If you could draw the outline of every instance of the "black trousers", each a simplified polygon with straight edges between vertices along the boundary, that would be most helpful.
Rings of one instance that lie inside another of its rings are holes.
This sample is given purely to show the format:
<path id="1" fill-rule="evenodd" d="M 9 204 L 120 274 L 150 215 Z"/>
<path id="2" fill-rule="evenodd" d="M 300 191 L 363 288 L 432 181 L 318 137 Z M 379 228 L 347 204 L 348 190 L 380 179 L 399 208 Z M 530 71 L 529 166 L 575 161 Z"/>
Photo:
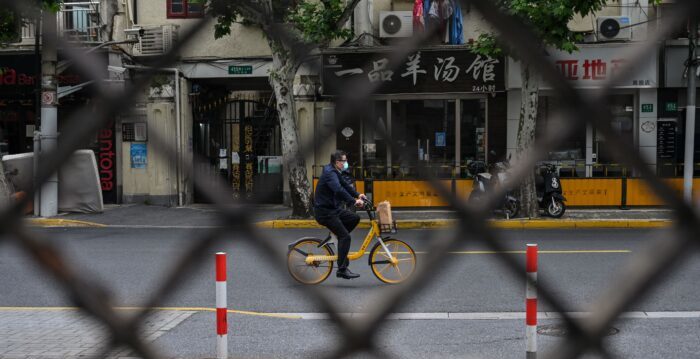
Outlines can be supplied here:
<path id="1" fill-rule="evenodd" d="M 315 212 L 316 221 L 320 224 L 326 227 L 334 234 L 338 237 L 338 269 L 346 269 L 349 263 L 350 262 L 346 259 L 350 249 L 351 239 L 350 233 L 358 224 L 361 218 L 356 214 L 345 209 L 341 209 L 334 211 L 317 210 Z"/>

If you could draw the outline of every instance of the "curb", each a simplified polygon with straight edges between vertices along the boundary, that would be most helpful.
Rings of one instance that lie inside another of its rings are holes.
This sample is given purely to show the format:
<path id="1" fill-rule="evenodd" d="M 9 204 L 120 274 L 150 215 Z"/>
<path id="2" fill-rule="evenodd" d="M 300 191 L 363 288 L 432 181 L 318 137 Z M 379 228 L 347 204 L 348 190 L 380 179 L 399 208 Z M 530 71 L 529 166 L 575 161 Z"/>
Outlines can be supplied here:
<path id="1" fill-rule="evenodd" d="M 540 219 L 518 219 L 514 220 L 489 220 L 489 227 L 503 229 L 563 229 L 606 228 L 668 228 L 673 224 L 673 220 L 647 219 L 634 219 L 622 220 L 618 219 L 564 220 Z M 102 228 L 113 227 L 110 225 L 85 221 L 65 219 L 47 218 L 27 218 L 26 220 L 29 226 L 36 227 L 50 228 L 63 227 Z M 396 220 L 398 229 L 431 229 L 454 228 L 458 221 L 453 219 L 436 219 L 432 220 Z M 269 229 L 320 229 L 325 228 L 313 220 L 269 220 L 256 223 L 257 227 Z M 369 221 L 363 218 L 357 228 L 369 228 Z"/>
<path id="2" fill-rule="evenodd" d="M 27 221 L 30 226 L 37 227 L 43 227 L 47 228 L 56 227 L 88 227 L 97 228 L 108 227 L 108 225 L 92 222 L 76 220 L 65 219 L 47 218 L 28 218 Z"/>
<path id="3" fill-rule="evenodd" d="M 617 219 L 613 220 L 598 219 L 594 220 L 563 220 L 524 219 L 520 220 L 493 220 L 489 221 L 489 225 L 493 228 L 506 229 L 559 229 L 604 228 L 667 228 L 671 226 L 674 221 L 668 220 L 651 220 L 639 219 L 621 220 Z M 313 220 L 271 220 L 256 223 L 258 227 L 272 229 L 293 229 L 316 228 L 325 228 Z M 398 229 L 419 229 L 442 228 L 453 228 L 458 220 L 396 220 Z M 362 220 L 357 228 L 369 228 L 369 220 Z"/>

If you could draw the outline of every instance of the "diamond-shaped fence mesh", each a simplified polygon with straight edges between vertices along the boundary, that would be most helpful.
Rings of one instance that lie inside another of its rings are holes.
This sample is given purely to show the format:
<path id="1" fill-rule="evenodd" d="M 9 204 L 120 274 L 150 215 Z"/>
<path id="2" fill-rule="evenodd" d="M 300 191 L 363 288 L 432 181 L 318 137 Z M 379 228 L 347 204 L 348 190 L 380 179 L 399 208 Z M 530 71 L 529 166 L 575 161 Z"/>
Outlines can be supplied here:
<path id="1" fill-rule="evenodd" d="M 592 316 L 581 319 L 567 315 L 564 304 L 545 283 L 538 283 L 539 296 L 561 314 L 567 327 L 565 342 L 550 352 L 552 357 L 574 358 L 592 350 L 611 356 L 601 342 L 610 325 L 629 307 L 643 298 L 667 273 L 668 265 L 683 257 L 700 237 L 697 213 L 651 171 L 634 148 L 623 141 L 608 141 L 611 151 L 619 162 L 641 174 L 655 193 L 676 211 L 675 236 L 636 254 L 610 288 L 616 289 L 599 295 Z M 459 219 L 456 234 L 446 241 L 433 241 L 415 274 L 404 284 L 396 286 L 375 305 L 373 313 L 361 318 L 349 318 L 341 315 L 335 303 L 316 286 L 303 287 L 303 294 L 314 298 L 337 326 L 345 339 L 329 358 L 341 358 L 360 352 L 369 352 L 381 358 L 388 355 L 375 345 L 375 336 L 389 314 L 409 299 L 437 275 L 445 265 L 446 252 L 466 241 L 480 242 L 500 253 L 506 253 L 496 239 L 500 235 L 487 225 L 488 206 L 474 207 L 452 194 L 451 190 L 425 172 L 424 177 L 457 213 Z M 616 133 L 610 124 L 612 115 L 596 103 L 610 94 L 613 82 L 632 75 L 634 64 L 610 79 L 600 91 L 576 91 L 546 58 L 537 44 L 541 43 L 528 26 L 501 12 L 491 0 L 461 0 L 477 9 L 500 35 L 501 40 L 517 53 L 520 60 L 530 64 L 554 90 L 568 110 L 557 115 L 567 118 L 567 125 L 538 139 L 532 151 L 521 155 L 512 169 L 512 178 L 522 178 L 550 150 L 566 139 L 581 124 L 589 124 L 608 138 L 616 138 Z M 109 304 L 108 283 L 97 284 L 86 273 L 78 273 L 49 242 L 30 232 L 21 224 L 22 202 L 0 213 L 0 233 L 20 246 L 66 291 L 79 307 L 108 328 L 111 340 L 104 350 L 104 356 L 118 346 L 126 346 L 143 358 L 158 358 L 159 354 L 137 334 L 146 317 L 151 314 L 147 308 L 128 318 L 117 314 Z M 186 255 L 176 260 L 165 281 L 141 307 L 151 308 L 173 293 L 186 273 L 202 265 L 216 242 L 224 236 L 248 242 L 280 270 L 285 271 L 286 260 L 253 224 L 253 216 L 245 204 L 236 203 L 226 184 L 195 183 L 196 189 L 218 206 L 222 226 L 193 241 Z M 87 108 L 64 121 L 70 127 L 63 131 L 57 151 L 42 156 L 37 183 L 42 183 L 109 120 L 134 103 L 136 94 L 147 85 L 157 70 L 146 70 L 145 75 L 135 80 L 132 86 L 119 93 L 106 86 L 98 86 L 97 98 L 103 106 L 96 120 Z M 628 59 L 641 59 L 672 31 L 671 27 L 691 16 L 700 16 L 700 1 L 678 1 L 666 18 L 678 21 L 664 21 L 648 41 L 630 46 Z M 154 69 L 172 66 L 182 48 L 214 20 L 204 17 L 186 29 L 172 49 L 150 67 Z M 338 109 L 361 109 L 376 89 L 358 82 L 344 85 L 344 94 L 337 97 Z M 81 71 L 100 84 L 101 70 L 89 55 L 60 40 L 58 44 Z M 425 45 L 430 33 L 407 39 L 390 53 L 387 69 L 396 69 L 406 56 Z M 291 42 L 284 26 L 270 26 L 271 34 L 286 42 L 287 47 L 303 54 L 314 47 Z M 525 281 L 521 262 L 510 254 L 499 254 L 499 258 L 516 278 Z M 176 152 L 159 133 L 152 133 L 150 139 L 161 150 L 158 156 L 175 156 Z M 352 110 L 338 110 L 335 115 L 340 123 L 352 121 Z M 16 8 L 27 5 L 13 0 L 0 0 L 3 7 Z M 487 199 L 494 201 L 504 194 L 494 190 Z M 261 4 L 255 1 L 240 0 L 253 9 Z M 419 173 L 427 168 L 416 162 Z M 313 149 L 313 145 L 301 144 L 300 148 Z M 383 133 L 391 142 L 395 142 L 388 133 Z M 377 131 L 388 132 L 379 126 Z"/>

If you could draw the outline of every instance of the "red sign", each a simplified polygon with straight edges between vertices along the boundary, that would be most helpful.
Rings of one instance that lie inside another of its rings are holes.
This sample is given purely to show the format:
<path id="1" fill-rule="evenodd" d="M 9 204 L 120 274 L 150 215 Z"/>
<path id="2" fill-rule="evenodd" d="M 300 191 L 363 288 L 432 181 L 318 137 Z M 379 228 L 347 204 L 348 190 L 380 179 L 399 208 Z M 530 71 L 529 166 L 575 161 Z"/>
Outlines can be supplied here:
<path id="1" fill-rule="evenodd" d="M 100 177 L 101 188 L 103 192 L 103 199 L 107 202 L 115 202 L 116 198 L 115 187 L 116 178 L 115 173 L 115 154 L 114 150 L 115 138 L 113 123 L 110 123 L 107 128 L 100 130 L 98 134 L 98 166 Z"/>

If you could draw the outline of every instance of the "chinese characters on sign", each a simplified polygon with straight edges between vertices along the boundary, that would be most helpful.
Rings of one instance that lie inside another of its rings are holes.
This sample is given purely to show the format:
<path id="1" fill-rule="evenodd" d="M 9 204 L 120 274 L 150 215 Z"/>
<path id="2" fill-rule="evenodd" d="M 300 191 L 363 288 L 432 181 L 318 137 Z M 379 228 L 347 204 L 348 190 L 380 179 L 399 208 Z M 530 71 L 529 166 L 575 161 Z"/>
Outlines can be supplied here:
<path id="1" fill-rule="evenodd" d="M 599 189 L 590 188 L 592 189 L 586 189 L 564 190 L 562 195 L 571 197 L 576 196 L 590 196 L 599 195 L 606 196 L 608 195 L 608 191 L 607 189 L 603 189 L 597 188 Z"/>
<path id="2" fill-rule="evenodd" d="M 615 76 L 620 71 L 627 61 L 623 59 L 612 59 L 608 61 L 598 58 L 596 59 L 586 59 L 580 60 L 574 59 L 558 60 L 554 62 L 561 73 L 566 79 L 571 81 L 582 80 L 602 81 Z M 649 86 L 653 84 L 649 79 L 636 79 L 631 81 L 633 86 Z"/>
<path id="3" fill-rule="evenodd" d="M 574 88 L 598 88 L 608 85 L 618 88 L 657 88 L 659 84 L 658 72 L 659 58 L 657 50 L 650 51 L 638 61 L 627 56 L 629 45 L 624 43 L 616 44 L 611 43 L 605 46 L 581 44 L 578 50 L 571 53 L 551 48 L 547 48 L 547 65 L 551 64 Z M 522 64 L 512 58 L 508 58 L 507 88 L 512 89 L 522 88 Z M 551 89 L 552 85 L 543 80 L 540 89 Z M 625 76 L 621 76 L 624 72 L 630 72 Z"/>
<path id="4" fill-rule="evenodd" d="M 503 59 L 477 55 L 463 49 L 455 50 L 424 50 L 409 54 L 404 60 L 392 65 L 389 53 L 349 53 L 324 55 L 323 67 L 324 95 L 342 94 L 344 86 L 352 82 L 376 86 L 376 94 L 439 92 L 496 92 L 505 90 L 504 75 L 504 63 Z"/>

